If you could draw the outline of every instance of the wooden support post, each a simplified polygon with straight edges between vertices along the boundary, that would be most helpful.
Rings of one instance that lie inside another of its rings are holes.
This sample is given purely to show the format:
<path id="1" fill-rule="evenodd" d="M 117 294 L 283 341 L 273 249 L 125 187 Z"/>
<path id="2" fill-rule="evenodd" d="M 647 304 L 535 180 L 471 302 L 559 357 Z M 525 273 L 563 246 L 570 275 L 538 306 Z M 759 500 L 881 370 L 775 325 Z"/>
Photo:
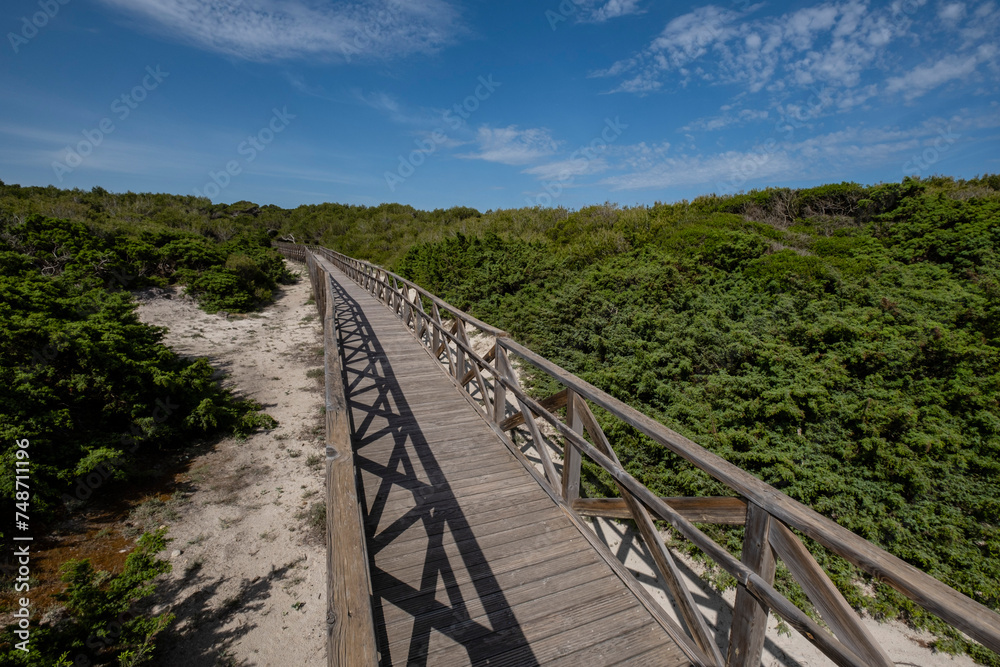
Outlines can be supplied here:
<path id="1" fill-rule="evenodd" d="M 455 354 L 456 356 L 456 362 L 454 376 L 456 380 L 460 383 L 466 371 L 466 356 L 464 351 L 461 346 L 456 346 Z M 455 332 L 459 340 L 465 339 L 465 322 L 459 318 L 456 322 Z"/>
<path id="2" fill-rule="evenodd" d="M 690 634 L 698 646 L 717 667 L 723 667 L 724 661 L 721 652 L 673 558 L 662 539 L 648 510 L 624 486 L 617 484 L 623 497 L 664 582 L 676 603 Z M 589 407 L 579 395 L 573 395 L 574 413 L 580 418 L 599 451 L 608 456 L 615 466 L 620 466 L 619 460 Z"/>
<path id="3" fill-rule="evenodd" d="M 495 381 L 494 386 L 494 408 L 493 421 L 499 425 L 503 421 L 506 414 L 506 388 L 501 381 Z M 505 350 L 499 345 L 495 341 L 493 351 L 497 369 L 503 375 L 503 369 L 508 362 Z"/>
<path id="4" fill-rule="evenodd" d="M 822 617 L 840 640 L 869 664 L 878 667 L 893 667 L 893 661 L 867 630 L 849 604 L 799 539 L 781 521 L 771 518 L 769 536 L 771 547 L 790 570 L 793 576 L 819 611 Z"/>
<path id="5" fill-rule="evenodd" d="M 580 497 L 581 455 L 579 451 L 570 444 L 568 440 L 564 440 L 563 451 L 563 465 L 562 488 L 563 498 L 570 505 Z M 573 431 L 583 434 L 583 419 L 578 415 L 574 401 L 578 396 L 571 390 L 567 390 L 567 404 L 566 423 Z"/>
<path id="6" fill-rule="evenodd" d="M 728 667 L 760 667 L 769 609 L 750 594 L 743 586 L 737 587 L 727 663 Z M 769 585 L 773 583 L 776 564 L 769 540 L 771 518 L 767 511 L 751 501 L 747 509 L 745 535 L 741 562 L 756 573 Z"/>
<path id="7" fill-rule="evenodd" d="M 440 354 L 440 346 L 441 338 L 440 331 L 442 327 L 440 313 L 437 304 L 432 302 L 432 334 L 431 339 L 432 347 L 431 349 L 433 358 L 438 359 Z"/>

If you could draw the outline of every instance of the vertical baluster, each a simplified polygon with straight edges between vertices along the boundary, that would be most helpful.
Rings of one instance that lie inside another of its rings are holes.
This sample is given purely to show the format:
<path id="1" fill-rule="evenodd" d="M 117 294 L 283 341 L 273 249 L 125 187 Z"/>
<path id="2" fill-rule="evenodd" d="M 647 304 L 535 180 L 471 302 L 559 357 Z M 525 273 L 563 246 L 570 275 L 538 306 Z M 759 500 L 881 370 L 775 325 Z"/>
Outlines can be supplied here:
<path id="1" fill-rule="evenodd" d="M 754 598 L 744 588 L 738 587 L 734 609 L 731 635 L 727 663 L 728 667 L 758 667 L 761 663 L 761 658 L 767 625 L 769 609 Z M 744 544 L 741 562 L 753 570 L 765 581 L 769 584 L 773 582 L 776 564 L 774 554 L 769 542 L 770 523 L 771 519 L 767 511 L 751 502 L 747 509 Z"/>
<path id="2" fill-rule="evenodd" d="M 564 498 L 569 505 L 580 496 L 581 453 L 567 441 L 564 441 L 562 490 Z M 575 392 L 567 389 L 567 405 L 566 424 L 577 433 L 583 434 L 583 422 L 574 405 Z"/>

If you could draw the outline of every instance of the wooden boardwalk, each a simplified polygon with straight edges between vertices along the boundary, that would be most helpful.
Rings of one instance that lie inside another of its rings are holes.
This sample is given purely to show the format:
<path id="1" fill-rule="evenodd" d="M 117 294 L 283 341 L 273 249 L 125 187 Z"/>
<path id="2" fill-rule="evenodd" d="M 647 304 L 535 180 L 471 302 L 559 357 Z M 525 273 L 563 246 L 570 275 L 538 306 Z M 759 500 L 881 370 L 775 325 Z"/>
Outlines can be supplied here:
<path id="1" fill-rule="evenodd" d="M 683 653 L 565 513 L 543 489 L 395 315 L 363 289 L 334 268 L 333 285 L 356 460 L 361 476 L 361 489 L 370 560 L 376 632 L 382 665 L 688 665 Z"/>

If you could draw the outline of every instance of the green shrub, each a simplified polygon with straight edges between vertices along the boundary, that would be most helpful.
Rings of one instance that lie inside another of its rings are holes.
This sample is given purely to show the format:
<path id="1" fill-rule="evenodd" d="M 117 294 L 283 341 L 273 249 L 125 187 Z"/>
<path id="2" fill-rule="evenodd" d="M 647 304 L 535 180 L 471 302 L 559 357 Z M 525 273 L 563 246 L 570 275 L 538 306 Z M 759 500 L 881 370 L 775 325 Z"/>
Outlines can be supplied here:
<path id="1" fill-rule="evenodd" d="M 168 613 L 151 616 L 137 610 L 136 604 L 154 592 L 153 579 L 171 569 L 170 563 L 155 556 L 166 547 L 165 529 L 141 536 L 135 550 L 128 555 L 122 572 L 117 575 L 94 569 L 89 560 L 71 560 L 62 565 L 62 578 L 68 587 L 58 596 L 68 613 L 68 619 L 53 626 L 34 624 L 28 652 L 17 650 L 13 645 L 18 641 L 13 634 L 14 625 L 6 627 L 0 634 L 0 646 L 9 646 L 0 656 L 8 666 L 45 667 L 77 664 L 77 657 L 82 655 L 92 664 L 108 664 L 112 661 L 135 666 L 148 663 L 155 649 L 154 640 L 173 620 L 173 615 Z"/>

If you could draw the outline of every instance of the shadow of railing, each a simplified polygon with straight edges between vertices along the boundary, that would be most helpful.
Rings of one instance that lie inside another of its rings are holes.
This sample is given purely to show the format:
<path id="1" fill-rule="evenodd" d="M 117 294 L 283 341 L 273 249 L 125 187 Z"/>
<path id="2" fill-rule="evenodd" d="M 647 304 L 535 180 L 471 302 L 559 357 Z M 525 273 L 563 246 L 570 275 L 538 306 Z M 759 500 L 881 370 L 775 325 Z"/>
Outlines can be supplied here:
<path id="1" fill-rule="evenodd" d="M 504 653 L 517 652 L 519 665 L 538 664 L 442 469 L 421 431 L 398 382 L 391 361 L 359 304 L 334 280 L 333 284 L 347 394 L 357 466 L 366 473 L 361 499 L 368 540 L 376 633 L 383 665 L 399 661 L 399 643 L 391 646 L 386 626 L 386 602 L 403 610 L 414 619 L 405 651 L 407 665 L 426 665 L 432 631 L 437 631 L 465 647 L 473 664 L 496 656 L 499 641 Z M 415 527 L 426 540 L 419 586 L 415 586 L 378 567 L 376 555 Z M 389 496 L 398 487 L 413 495 L 414 506 L 379 531 Z M 390 455 L 366 455 L 365 447 L 391 436 L 393 443 Z M 473 619 L 484 611 L 488 625 Z M 441 587 L 449 603 L 438 600 Z M 466 599 L 471 587 L 476 598 Z M 466 585 L 459 585 L 459 574 Z"/>

